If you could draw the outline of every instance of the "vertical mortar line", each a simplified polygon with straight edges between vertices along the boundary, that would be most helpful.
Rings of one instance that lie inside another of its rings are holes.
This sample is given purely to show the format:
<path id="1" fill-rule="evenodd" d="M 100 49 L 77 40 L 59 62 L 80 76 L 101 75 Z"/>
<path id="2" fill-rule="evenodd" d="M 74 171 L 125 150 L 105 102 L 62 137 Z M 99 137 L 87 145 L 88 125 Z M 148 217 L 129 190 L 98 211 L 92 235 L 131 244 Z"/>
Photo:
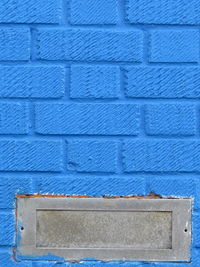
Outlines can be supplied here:
<path id="1" fill-rule="evenodd" d="M 196 105 L 195 106 L 195 112 L 196 126 L 196 137 L 199 138 L 200 136 L 200 122 L 199 118 L 200 112 L 200 108 L 198 104 Z"/>
<path id="2" fill-rule="evenodd" d="M 149 61 L 149 57 L 150 41 L 150 35 L 149 31 L 146 27 L 142 27 L 143 31 L 143 37 L 144 35 L 143 44 L 143 64 L 146 65 L 150 65 Z"/>
<path id="3" fill-rule="evenodd" d="M 148 137 L 145 130 L 145 105 L 147 104 L 143 104 L 139 106 L 140 110 L 140 117 L 139 115 L 140 121 L 139 119 L 140 125 L 140 131 L 138 137 L 143 137 L 141 138 L 146 137 Z"/>
<path id="4" fill-rule="evenodd" d="M 120 28 L 123 27 L 126 23 L 125 24 L 126 20 L 126 0 L 117 0 L 118 4 L 118 22 L 117 24 Z"/>
<path id="5" fill-rule="evenodd" d="M 121 65 L 120 68 L 120 79 L 119 83 L 120 81 L 120 86 L 119 99 L 125 99 L 125 71 L 126 71 L 124 66 Z"/>
<path id="6" fill-rule="evenodd" d="M 117 173 L 121 174 L 122 172 L 123 174 L 123 141 L 122 139 L 118 139 L 118 160 L 117 165 L 118 163 L 117 168 Z"/>
<path id="7" fill-rule="evenodd" d="M 61 25 L 69 25 L 70 13 L 70 0 L 61 0 L 62 2 L 62 12 Z"/>
<path id="8" fill-rule="evenodd" d="M 65 137 L 61 137 L 62 143 L 63 153 L 62 157 L 63 165 L 63 171 L 61 172 L 66 173 L 70 172 L 68 170 L 67 164 L 68 160 L 68 139 L 67 141 Z"/>
<path id="9" fill-rule="evenodd" d="M 67 65 L 65 65 L 65 80 L 64 95 L 62 99 L 65 101 L 66 99 L 68 103 L 70 99 L 70 89 L 71 85 L 70 82 L 70 78 L 71 66 Z"/>
<path id="10" fill-rule="evenodd" d="M 31 135 L 35 135 L 35 122 L 34 101 L 31 99 L 29 99 L 29 113 L 30 127 L 29 132 L 30 130 L 29 134 Z M 30 30 L 30 63 L 32 63 L 35 59 L 35 47 L 36 43 L 35 38 L 35 33 L 34 28 L 31 27 Z"/>
<path id="11" fill-rule="evenodd" d="M 149 38 L 150 38 L 149 32 L 144 26 L 143 31 L 143 39 L 144 37 L 143 42 L 143 59 L 142 66 L 144 66 L 149 65 L 148 59 L 149 61 L 149 48 L 150 42 Z M 145 130 L 145 108 L 146 102 L 144 102 L 140 107 L 140 131 L 139 135 L 142 137 L 148 137 Z"/>

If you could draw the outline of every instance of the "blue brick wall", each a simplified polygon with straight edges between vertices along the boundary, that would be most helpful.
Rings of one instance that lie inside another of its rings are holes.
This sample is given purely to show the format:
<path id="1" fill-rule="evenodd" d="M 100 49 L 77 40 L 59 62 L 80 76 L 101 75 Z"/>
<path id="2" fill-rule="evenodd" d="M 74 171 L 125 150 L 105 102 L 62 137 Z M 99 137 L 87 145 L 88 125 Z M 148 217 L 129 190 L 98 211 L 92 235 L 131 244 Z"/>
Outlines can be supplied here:
<path id="1" fill-rule="evenodd" d="M 89 267 L 103 266 L 146 267 L 200 267 L 200 87 L 200 36 L 199 32 L 200 18 L 200 6 L 197 0 L 0 0 L 0 267 L 46 267 L 84 266 Z M 16 194 L 51 194 L 103 196 L 148 195 L 152 192 L 167 197 L 193 197 L 193 227 L 190 263 L 178 263 L 116 262 L 84 261 L 80 263 L 63 263 L 39 261 L 27 261 L 17 262 L 15 258 L 15 220 Z"/>

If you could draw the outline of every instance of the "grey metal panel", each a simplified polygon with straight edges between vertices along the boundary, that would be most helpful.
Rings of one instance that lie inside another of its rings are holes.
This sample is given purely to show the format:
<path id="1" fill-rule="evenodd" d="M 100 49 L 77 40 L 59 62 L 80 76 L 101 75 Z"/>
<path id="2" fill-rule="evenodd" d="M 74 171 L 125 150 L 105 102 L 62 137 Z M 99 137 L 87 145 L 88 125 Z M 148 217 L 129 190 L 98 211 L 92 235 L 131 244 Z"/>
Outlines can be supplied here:
<path id="1" fill-rule="evenodd" d="M 34 256 L 36 259 L 42 256 L 48 260 L 47 254 L 52 254 L 51 259 L 56 258 L 56 256 L 62 257 L 68 260 L 78 260 L 84 258 L 93 258 L 106 261 L 113 260 L 161 261 L 190 261 L 191 227 L 191 199 L 127 199 L 123 198 L 117 199 L 89 198 L 52 198 L 44 197 L 42 198 L 19 198 L 17 202 L 17 223 L 18 227 L 17 252 L 18 258 L 29 259 Z"/>

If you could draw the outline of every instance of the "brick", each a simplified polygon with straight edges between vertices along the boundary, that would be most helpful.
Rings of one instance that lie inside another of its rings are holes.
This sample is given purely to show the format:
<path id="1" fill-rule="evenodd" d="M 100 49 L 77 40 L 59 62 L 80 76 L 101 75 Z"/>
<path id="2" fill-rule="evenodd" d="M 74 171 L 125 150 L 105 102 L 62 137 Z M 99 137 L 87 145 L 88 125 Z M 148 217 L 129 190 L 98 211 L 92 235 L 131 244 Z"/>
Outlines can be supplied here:
<path id="1" fill-rule="evenodd" d="M 72 65 L 71 70 L 71 81 L 70 96 L 71 98 L 100 99 L 109 98 L 107 99 L 117 98 L 119 97 L 120 87 L 120 71 L 119 67 L 115 66 L 111 66 L 95 65 L 97 66 L 89 65 Z"/>
<path id="2" fill-rule="evenodd" d="M 14 212 L 10 211 L 1 211 L 0 214 L 0 233 L 1 231 L 0 240 L 0 244 L 6 246 L 13 246 L 14 244 L 15 227 L 15 223 Z"/>
<path id="3" fill-rule="evenodd" d="M 102 25 L 111 24 L 116 24 L 118 18 L 117 9 L 117 0 L 84 0 L 84 2 L 81 0 L 72 0 L 70 10 L 71 8 L 71 17 L 70 22 L 75 25 L 77 24 L 81 25 L 104 24 Z"/>
<path id="4" fill-rule="evenodd" d="M 26 61 L 30 59 L 30 30 L 26 28 L 1 28 L 0 31 L 0 61 L 18 61 L 16 60 L 22 61 Z"/>
<path id="5" fill-rule="evenodd" d="M 141 62 L 142 58 L 142 53 L 143 37 L 142 32 L 138 30 L 130 31 L 92 30 L 84 29 L 86 30 L 78 29 L 39 29 L 37 32 L 37 58 L 45 60 L 58 60 L 89 61 L 116 61 L 137 62 Z"/>
<path id="6" fill-rule="evenodd" d="M 62 152 L 61 143 L 57 141 L 26 141 L 0 140 L 0 171 L 50 171 L 54 172 L 61 171 L 61 167 L 62 161 L 61 162 Z"/>
<path id="7" fill-rule="evenodd" d="M 160 136 L 158 135 L 181 136 L 190 136 L 195 135 L 196 131 L 196 120 L 195 107 L 194 105 L 168 104 L 159 104 L 155 105 L 146 105 L 145 110 L 145 119 L 146 133 L 149 135 Z"/>
<path id="8" fill-rule="evenodd" d="M 175 197 L 196 197 L 197 193 L 196 188 L 196 181 L 192 178 L 187 178 L 180 176 L 182 175 L 176 176 L 172 176 L 162 177 L 162 175 L 154 177 L 153 176 L 150 180 L 149 178 L 147 185 L 149 193 L 153 192 L 154 193 L 158 194 L 164 197 L 170 197 L 168 196 Z"/>
<path id="9" fill-rule="evenodd" d="M 173 98 L 171 99 L 182 98 L 188 99 L 191 98 L 200 98 L 200 69 L 196 67 L 186 67 L 188 68 L 180 67 L 126 67 L 125 70 L 125 92 L 127 97 L 136 98 Z"/>
<path id="10" fill-rule="evenodd" d="M 141 24 L 170 24 L 175 25 L 173 24 L 182 25 L 200 25 L 200 20 L 199 16 L 200 12 L 200 8 L 199 4 L 197 0 L 192 0 L 188 1 L 178 0 L 174 1 L 172 0 L 168 1 L 164 0 L 156 0 L 152 1 L 140 0 L 128 0 L 126 8 L 127 14 L 127 18 L 130 23 L 136 24 L 140 23 Z"/>
<path id="11" fill-rule="evenodd" d="M 36 119 L 36 132 L 42 134 L 55 134 L 78 135 L 137 135 L 139 128 L 139 123 L 138 119 L 139 113 L 138 106 L 133 104 L 73 104 L 58 103 L 56 104 L 46 104 L 40 103 L 36 105 L 35 111 Z"/>
<path id="12" fill-rule="evenodd" d="M 123 153 L 124 161 L 124 168 L 125 172 L 200 172 L 200 142 L 196 141 L 168 140 L 140 140 L 132 141 L 124 141 L 124 149 Z"/>
<path id="13" fill-rule="evenodd" d="M 76 140 L 78 141 L 68 141 L 68 168 L 78 172 L 117 172 L 118 146 L 115 141 L 96 141 L 98 140 L 90 141 L 82 141 Z"/>
<path id="14" fill-rule="evenodd" d="M 19 176 L 21 177 L 15 177 L 1 176 L 0 179 L 0 209 L 5 208 L 3 209 L 10 208 L 15 208 L 16 204 L 16 195 L 19 194 L 30 194 L 35 193 L 32 189 L 32 179 Z"/>
<path id="15" fill-rule="evenodd" d="M 0 266 L 5 267 L 3 266 L 12 267 L 33 267 L 32 262 L 28 261 L 18 262 L 14 259 L 13 251 L 10 249 L 2 249 L 2 251 L 0 251 Z"/>
<path id="16" fill-rule="evenodd" d="M 146 191 L 145 190 L 145 182 L 144 178 L 140 177 L 125 176 L 121 175 L 118 177 L 109 175 L 105 176 L 95 176 L 94 174 L 89 176 L 83 175 L 85 176 L 69 175 L 68 173 L 67 177 L 63 176 L 64 177 L 56 177 L 52 175 L 42 176 L 36 179 L 37 190 L 42 194 L 53 194 L 76 195 L 85 195 L 94 196 L 113 195 L 119 196 L 128 195 L 144 195 Z"/>
<path id="17" fill-rule="evenodd" d="M 28 109 L 27 104 L 17 103 L 9 103 L 3 102 L 5 103 L 0 103 L 0 134 L 27 134 L 29 130 L 28 125 L 29 127 L 29 122 Z"/>
<path id="18" fill-rule="evenodd" d="M 149 62 L 164 62 L 168 63 L 172 62 L 176 63 L 183 62 L 181 63 L 194 62 L 199 62 L 199 32 L 196 30 L 155 30 L 151 32 L 150 39 L 151 44 L 150 51 L 150 57 Z"/>
<path id="19" fill-rule="evenodd" d="M 25 66 L 27 67 L 21 66 L 0 66 L 0 97 L 3 98 L 60 98 L 64 95 L 65 83 L 65 71 L 64 67 L 58 66 Z"/>
<path id="20" fill-rule="evenodd" d="M 193 245 L 196 247 L 200 248 L 200 214 L 198 213 L 195 213 L 194 212 L 192 221 L 193 225 L 192 223 L 193 228 L 192 226 L 193 230 L 192 228 L 193 236 Z"/>
<path id="21" fill-rule="evenodd" d="M 95 260 L 84 260 L 86 261 L 81 261 L 81 263 L 71 263 L 67 262 L 63 263 L 52 263 L 43 261 L 39 262 L 33 262 L 33 266 L 31 267 L 46 267 L 44 266 L 51 267 L 90 267 L 102 267 L 106 266 L 111 267 L 118 267 L 116 266 L 125 267 L 145 267 L 145 266 L 139 263 L 135 262 L 127 262 L 123 261 L 117 262 L 111 261 L 113 262 L 106 262 Z M 149 267 L 153 267 L 152 265 L 148 266 Z M 182 266 L 183 265 L 179 266 L 182 267 Z"/>
<path id="22" fill-rule="evenodd" d="M 6 0 L 1 0 L 0 3 L 0 23 L 57 23 L 60 21 L 61 13 L 61 1 L 59 0 L 47 0 L 43 1 L 39 0 L 24 0 L 20 1 Z"/>

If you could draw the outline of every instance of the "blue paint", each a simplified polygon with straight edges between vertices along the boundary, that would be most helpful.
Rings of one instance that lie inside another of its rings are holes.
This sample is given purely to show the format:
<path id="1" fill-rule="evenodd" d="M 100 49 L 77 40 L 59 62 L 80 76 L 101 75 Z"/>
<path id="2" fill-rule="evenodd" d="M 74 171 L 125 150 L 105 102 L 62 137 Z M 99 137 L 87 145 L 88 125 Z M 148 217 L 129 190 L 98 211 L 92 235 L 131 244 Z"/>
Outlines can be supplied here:
<path id="1" fill-rule="evenodd" d="M 0 267 L 82 266 L 93 267 L 99 266 L 174 267 L 200 267 L 200 178 L 199 106 L 200 93 L 199 42 L 200 6 L 197 0 L 48 0 L 0 0 L 0 188 Z M 50 194 L 104 196 L 147 195 L 152 192 L 168 197 L 191 197 L 193 201 L 193 239 L 191 247 L 192 263 L 175 263 L 115 262 L 106 263 L 91 259 L 85 259 L 80 263 L 63 263 L 63 259 L 52 261 L 55 257 L 51 255 L 36 260 L 37 255 L 30 255 L 29 260 L 25 260 L 24 255 L 20 255 L 21 262 L 12 261 L 13 249 L 16 245 L 14 210 L 16 206 L 16 194 Z"/>

